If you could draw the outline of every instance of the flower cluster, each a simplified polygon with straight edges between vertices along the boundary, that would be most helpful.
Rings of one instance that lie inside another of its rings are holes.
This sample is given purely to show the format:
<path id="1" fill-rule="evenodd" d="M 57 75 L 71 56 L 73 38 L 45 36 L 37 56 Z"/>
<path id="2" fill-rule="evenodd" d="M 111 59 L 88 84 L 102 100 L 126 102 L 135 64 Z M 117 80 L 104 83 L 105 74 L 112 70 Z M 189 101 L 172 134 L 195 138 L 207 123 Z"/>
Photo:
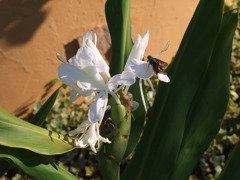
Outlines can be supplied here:
<path id="1" fill-rule="evenodd" d="M 75 144 L 82 148 L 89 146 L 93 152 L 97 152 L 96 148 L 99 148 L 100 142 L 111 143 L 108 139 L 101 136 L 99 130 L 101 124 L 107 107 L 108 99 L 108 94 L 110 94 L 116 101 L 119 105 L 121 103 L 116 93 L 123 89 L 126 94 L 131 85 L 135 83 L 137 77 L 140 78 L 140 88 L 141 86 L 141 80 L 144 79 L 148 81 L 152 88 L 151 82 L 149 79 L 154 72 L 153 66 L 143 60 L 144 53 L 148 43 L 149 35 L 147 31 L 143 38 L 138 34 L 135 40 L 133 47 L 129 56 L 123 72 L 112 77 L 110 75 L 108 66 L 101 55 L 96 46 L 97 42 L 97 36 L 91 32 L 89 32 L 84 35 L 83 40 L 82 47 L 78 50 L 76 55 L 67 61 L 61 56 L 57 54 L 58 59 L 64 63 L 59 66 L 58 71 L 59 76 L 62 82 L 72 88 L 70 99 L 72 102 L 81 96 L 85 97 L 94 94 L 93 103 L 90 105 L 88 113 L 88 119 L 83 122 L 74 130 L 69 132 L 69 135 L 73 136 L 77 135 L 79 137 Z M 161 75 L 158 75 L 159 79 L 166 82 L 170 82 L 166 74 Z M 146 109 L 145 101 L 143 100 L 145 108 Z M 162 51 L 158 54 L 159 56 Z"/>

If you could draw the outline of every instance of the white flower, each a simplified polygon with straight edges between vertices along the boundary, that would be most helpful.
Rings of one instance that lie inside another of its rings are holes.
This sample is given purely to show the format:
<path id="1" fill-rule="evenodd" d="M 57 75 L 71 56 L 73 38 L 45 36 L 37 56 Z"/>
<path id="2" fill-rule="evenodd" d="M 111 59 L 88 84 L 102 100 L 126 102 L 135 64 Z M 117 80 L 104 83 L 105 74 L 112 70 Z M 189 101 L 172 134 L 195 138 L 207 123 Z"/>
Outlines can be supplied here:
<path id="1" fill-rule="evenodd" d="M 81 126 L 80 130 L 75 130 L 82 134 L 81 138 L 75 144 L 81 147 L 86 147 L 88 144 L 95 153 L 95 143 L 101 141 L 106 142 L 110 142 L 109 140 L 104 138 L 100 136 L 99 131 L 99 126 L 100 126 L 105 113 L 108 101 L 108 94 L 111 94 L 115 99 L 118 104 L 121 104 L 120 100 L 114 92 L 114 90 L 120 86 L 130 86 L 135 82 L 135 78 L 133 72 L 125 72 L 116 75 L 111 78 L 109 71 L 109 67 L 104 60 L 96 47 L 96 35 L 94 36 L 95 41 L 93 43 L 92 36 L 92 32 L 87 32 L 83 39 L 83 46 L 78 50 L 77 54 L 73 57 L 67 62 L 57 53 L 57 57 L 64 63 L 59 66 L 58 71 L 59 76 L 63 83 L 73 88 L 70 97 L 71 102 L 75 100 L 80 96 L 88 96 L 94 93 L 96 94 L 91 105 L 90 105 L 88 113 L 88 122 L 90 123 L 85 122 L 79 126 Z"/>
<path id="2" fill-rule="evenodd" d="M 81 134 L 80 138 L 76 141 L 76 145 L 82 148 L 85 148 L 89 146 L 92 150 L 92 151 L 96 153 L 98 151 L 95 149 L 101 147 L 99 146 L 100 142 L 109 143 L 111 143 L 108 139 L 101 136 L 99 132 L 99 123 L 92 123 L 87 120 L 83 122 L 74 130 L 69 132 L 69 135 L 73 136 L 79 134 Z"/>
<path id="3" fill-rule="evenodd" d="M 83 39 L 83 45 L 78 51 L 76 55 L 63 64 L 59 66 L 58 71 L 59 76 L 63 83 L 68 85 L 72 87 L 72 91 L 70 97 L 71 101 L 75 100 L 80 96 L 88 96 L 94 92 L 97 93 L 92 104 L 90 106 L 88 116 L 89 114 L 89 122 L 95 123 L 102 120 L 103 116 L 105 112 L 108 100 L 108 93 L 112 95 L 120 105 L 120 101 L 117 97 L 113 92 L 114 89 L 120 85 L 124 84 L 128 86 L 134 83 L 135 79 L 127 73 L 120 74 L 116 75 L 111 78 L 109 72 L 109 66 L 107 65 L 96 47 L 96 39 L 94 44 L 92 38 L 91 32 L 88 32 Z M 61 57 L 58 59 L 62 59 Z"/>
<path id="4" fill-rule="evenodd" d="M 71 135 L 81 134 L 80 138 L 76 141 L 76 145 L 83 148 L 89 146 L 90 146 L 94 153 L 99 146 L 100 142 L 111 143 L 108 139 L 101 136 L 99 132 L 99 128 L 101 124 L 107 107 L 108 99 L 108 94 L 112 95 L 118 104 L 122 104 L 121 103 L 118 97 L 115 93 L 121 89 L 125 88 L 125 95 L 130 87 L 136 81 L 136 77 L 140 77 L 140 89 L 145 109 L 146 111 L 146 105 L 142 91 L 142 79 L 146 79 L 150 84 L 153 90 L 151 82 L 149 79 L 154 72 L 152 65 L 143 60 L 144 53 L 148 43 L 149 35 L 148 30 L 142 39 L 140 35 L 137 36 L 123 72 L 112 77 L 110 75 L 108 66 L 102 57 L 96 46 L 97 38 L 94 33 L 94 40 L 91 32 L 86 33 L 83 38 L 83 46 L 78 51 L 76 55 L 67 61 L 65 61 L 63 57 L 57 54 L 57 57 L 64 63 L 59 66 L 58 71 L 59 76 L 63 83 L 73 88 L 70 97 L 71 102 L 75 100 L 80 96 L 88 96 L 94 93 L 93 103 L 90 105 L 88 113 L 88 119 L 79 125 L 77 129 L 76 129 L 68 133 Z M 158 74 L 158 78 L 161 80 L 167 81 L 167 75 Z M 167 47 L 158 54 L 159 55 L 168 48 Z"/>
<path id="5" fill-rule="evenodd" d="M 134 73 L 136 77 L 140 78 L 139 84 L 142 98 L 145 110 L 147 111 L 146 105 L 142 89 L 142 79 L 147 80 L 149 84 L 153 91 L 154 91 L 153 85 L 152 84 L 150 80 L 150 77 L 153 75 L 154 71 L 152 65 L 144 60 L 144 55 L 146 48 L 148 44 L 149 36 L 149 31 L 147 31 L 143 37 L 143 38 L 139 35 L 136 36 L 133 47 L 128 58 L 124 71 L 131 72 L 133 72 Z M 158 73 L 157 72 L 158 79 L 165 82 L 171 82 L 166 74 Z M 167 43 L 163 50 L 160 51 L 154 58 L 158 57 L 162 52 L 166 51 L 168 47 L 168 43 Z"/>
<path id="6" fill-rule="evenodd" d="M 134 44 L 131 51 L 127 61 L 124 69 L 125 71 L 129 71 L 134 73 L 136 77 L 138 77 L 141 79 L 148 79 L 152 76 L 153 72 L 153 69 L 151 65 L 143 60 L 144 53 L 148 43 L 149 37 L 149 32 L 147 31 L 143 38 L 139 35 L 137 35 L 135 39 Z"/>
<path id="7" fill-rule="evenodd" d="M 127 62 L 125 66 L 125 71 L 130 71 L 135 73 L 135 75 L 141 79 L 145 79 L 147 80 L 151 77 L 154 72 L 152 67 L 149 63 L 144 61 L 144 55 L 146 48 L 148 44 L 149 36 L 149 31 L 147 31 L 143 37 L 143 38 L 139 35 L 136 36 L 133 47 L 128 58 Z M 166 74 L 165 75 L 158 73 L 157 75 L 160 81 L 168 82 L 170 81 Z M 154 55 L 155 58 L 159 56 L 162 52 L 166 51 L 168 47 L 168 43 L 167 43 L 163 50 L 161 50 L 155 57 Z"/>

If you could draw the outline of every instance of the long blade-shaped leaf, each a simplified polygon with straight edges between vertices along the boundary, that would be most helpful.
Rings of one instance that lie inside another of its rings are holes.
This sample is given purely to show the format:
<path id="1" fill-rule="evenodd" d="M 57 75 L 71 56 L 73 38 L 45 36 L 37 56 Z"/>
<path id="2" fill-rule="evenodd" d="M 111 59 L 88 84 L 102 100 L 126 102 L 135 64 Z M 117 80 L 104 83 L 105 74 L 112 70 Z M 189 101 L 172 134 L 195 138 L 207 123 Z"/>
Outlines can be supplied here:
<path id="1" fill-rule="evenodd" d="M 106 19 L 107 19 L 108 27 L 110 32 L 112 43 L 112 59 L 110 65 L 110 71 L 111 75 L 115 75 L 116 74 L 121 73 L 124 67 L 124 64 L 129 54 L 132 47 L 131 33 L 130 20 L 130 13 L 129 9 L 130 5 L 130 1 L 128 0 L 107 0 L 105 7 Z"/>
<path id="2" fill-rule="evenodd" d="M 238 180 L 240 176 L 240 142 L 238 142 L 238 143 L 233 150 L 228 158 L 228 159 L 224 168 L 218 179 L 219 180 Z"/>
<path id="3" fill-rule="evenodd" d="M 171 80 L 171 84 L 160 84 L 160 87 L 156 96 L 151 115 L 148 121 L 141 140 L 135 155 L 126 170 L 123 176 L 123 179 L 168 179 L 177 159 L 177 156 L 180 148 L 185 126 L 185 121 L 190 107 L 199 87 L 199 83 L 203 77 L 208 65 L 209 61 L 217 36 L 220 26 L 222 17 L 223 5 L 223 0 L 201 0 L 190 23 L 175 59 L 171 66 L 168 73 Z"/>
<path id="4" fill-rule="evenodd" d="M 21 148 L 25 148 L 40 154 L 47 154 L 49 155 L 54 154 L 58 154 L 67 152 L 75 148 L 74 144 L 74 140 L 66 136 L 61 135 L 56 133 L 34 125 L 20 119 L 10 114 L 4 110 L 0 108 L 0 144 L 5 146 Z"/>
<path id="5" fill-rule="evenodd" d="M 224 15 L 222 23 L 221 30 L 218 36 L 211 60 L 205 77 L 202 82 L 199 91 L 196 96 L 188 116 L 186 123 L 183 140 L 176 166 L 170 179 L 174 180 L 183 179 L 187 179 L 191 173 L 195 165 L 200 158 L 203 153 L 207 148 L 214 137 L 215 137 L 219 130 L 221 122 L 227 107 L 229 95 L 230 73 L 230 63 L 232 48 L 232 43 L 233 37 L 238 21 L 237 14 L 234 10 Z"/>
<path id="6" fill-rule="evenodd" d="M 56 99 L 58 95 L 60 88 L 58 88 L 50 97 L 39 110 L 35 115 L 31 121 L 31 123 L 37 125 L 41 126 L 43 123 L 45 119 L 51 110 L 52 106 L 53 106 Z"/>
<path id="7" fill-rule="evenodd" d="M 37 154 L 25 149 L 9 148 L 11 147 L 0 146 L 0 158 L 4 158 L 9 160 L 21 169 L 27 174 L 33 177 L 38 180 L 48 179 L 49 180 L 58 180 L 63 179 L 72 180 L 76 180 L 78 179 L 62 167 L 51 161 L 48 157 Z"/>

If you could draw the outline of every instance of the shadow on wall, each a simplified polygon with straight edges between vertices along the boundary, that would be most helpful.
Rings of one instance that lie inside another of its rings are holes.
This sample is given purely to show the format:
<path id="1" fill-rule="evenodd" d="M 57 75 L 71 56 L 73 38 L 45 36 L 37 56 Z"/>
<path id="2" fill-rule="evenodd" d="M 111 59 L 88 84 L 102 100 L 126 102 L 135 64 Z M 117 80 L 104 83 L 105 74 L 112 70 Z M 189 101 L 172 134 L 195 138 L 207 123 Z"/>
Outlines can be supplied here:
<path id="1" fill-rule="evenodd" d="M 28 121 L 32 119 L 33 115 L 33 113 L 32 109 L 34 108 L 36 101 L 35 99 L 31 98 L 28 99 L 28 100 L 13 112 L 14 115 L 20 118 L 24 119 Z M 40 100 L 45 103 L 48 98 L 46 97 L 52 94 L 56 88 L 54 85 L 56 84 L 55 81 L 59 81 L 55 79 L 44 85 L 44 87 L 45 91 L 41 97 Z"/>
<path id="2" fill-rule="evenodd" d="M 32 113 L 30 111 L 31 108 L 32 110 L 31 106 L 32 108 L 35 102 L 34 99 L 33 101 L 31 97 L 29 100 L 28 100 L 22 105 L 13 112 L 13 114 L 17 117 L 27 120 L 31 119 L 32 115 Z"/>
<path id="3" fill-rule="evenodd" d="M 103 57 L 108 62 L 111 60 L 112 54 L 111 40 L 108 28 L 105 24 L 105 26 L 99 27 L 97 27 L 93 29 L 92 30 L 93 33 L 96 33 L 97 37 L 97 47 L 99 51 Z M 76 55 L 77 52 L 80 46 L 81 48 L 82 46 L 83 37 L 86 32 L 85 33 L 76 39 L 76 38 L 64 45 L 65 53 L 66 56 L 68 60 L 69 59 L 75 55 Z"/>
<path id="4" fill-rule="evenodd" d="M 17 45 L 29 41 L 34 34 L 34 33 L 39 27 L 42 24 L 46 17 L 48 11 L 42 10 L 42 7 L 50 0 L 0 0 L 0 39 L 2 39 L 6 40 L 9 44 L 10 45 Z"/>

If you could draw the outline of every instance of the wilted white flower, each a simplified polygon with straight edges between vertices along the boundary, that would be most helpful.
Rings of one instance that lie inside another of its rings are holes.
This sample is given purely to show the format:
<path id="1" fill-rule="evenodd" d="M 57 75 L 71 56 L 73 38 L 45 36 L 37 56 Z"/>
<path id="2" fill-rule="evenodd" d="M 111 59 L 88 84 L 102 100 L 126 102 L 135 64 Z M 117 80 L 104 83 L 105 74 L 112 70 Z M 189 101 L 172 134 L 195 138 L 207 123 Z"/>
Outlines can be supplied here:
<path id="1" fill-rule="evenodd" d="M 108 139 L 101 136 L 99 132 L 99 123 L 91 123 L 90 121 L 86 120 L 87 121 L 83 121 L 75 130 L 69 132 L 69 135 L 73 136 L 81 134 L 80 138 L 76 141 L 76 145 L 82 148 L 84 148 L 90 146 L 91 150 L 96 153 L 97 152 L 96 148 L 99 148 L 99 143 L 102 142 L 107 143 L 111 143 Z"/>

